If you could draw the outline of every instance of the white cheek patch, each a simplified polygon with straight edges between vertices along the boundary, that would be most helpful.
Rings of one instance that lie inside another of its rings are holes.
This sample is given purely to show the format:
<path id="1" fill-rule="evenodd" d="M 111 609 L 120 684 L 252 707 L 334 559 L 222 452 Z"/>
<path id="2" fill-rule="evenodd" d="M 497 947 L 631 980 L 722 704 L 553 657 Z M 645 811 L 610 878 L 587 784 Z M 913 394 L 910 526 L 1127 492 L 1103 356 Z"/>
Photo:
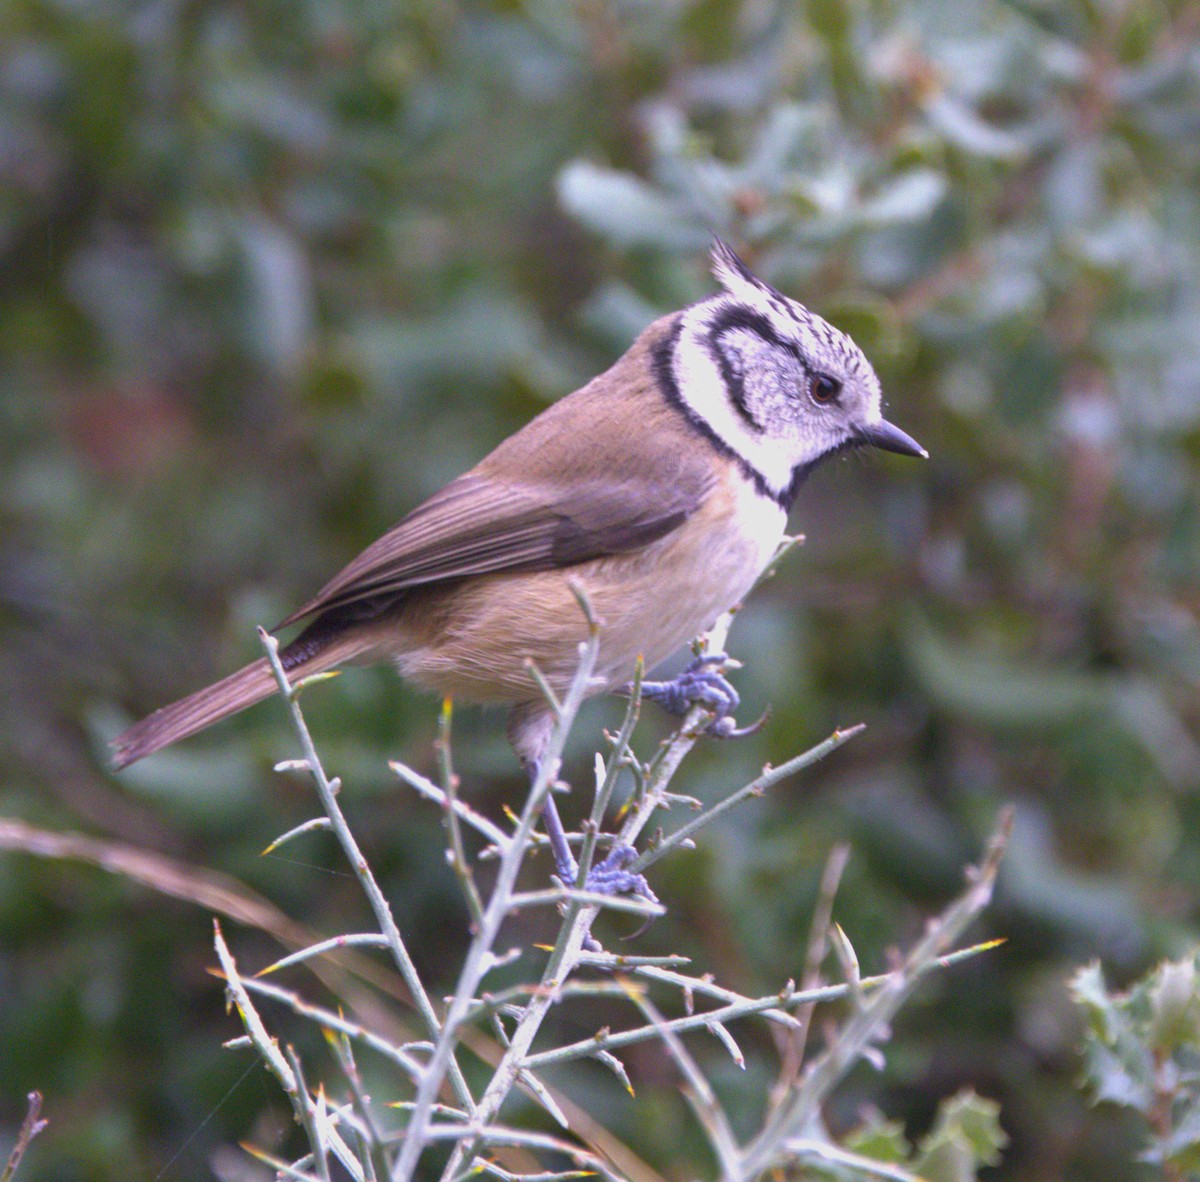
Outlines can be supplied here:
<path id="1" fill-rule="evenodd" d="M 702 343 L 706 329 L 692 320 L 698 308 L 684 313 L 684 322 L 673 360 L 674 378 L 679 397 L 689 411 L 704 422 L 723 444 L 742 459 L 759 475 L 774 494 L 781 495 L 791 482 L 791 474 L 796 462 L 790 456 L 791 450 L 778 439 L 755 432 L 733 406 L 723 377 L 709 349 Z"/>

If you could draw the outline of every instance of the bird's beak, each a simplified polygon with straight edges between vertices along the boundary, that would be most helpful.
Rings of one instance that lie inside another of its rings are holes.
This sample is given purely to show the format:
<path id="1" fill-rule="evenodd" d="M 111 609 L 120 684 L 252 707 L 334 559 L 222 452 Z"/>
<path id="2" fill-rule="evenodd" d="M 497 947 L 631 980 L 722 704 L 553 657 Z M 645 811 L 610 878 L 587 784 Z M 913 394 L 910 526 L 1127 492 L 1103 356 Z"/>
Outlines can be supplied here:
<path id="1" fill-rule="evenodd" d="M 876 423 L 857 427 L 857 440 L 863 444 L 899 454 L 928 459 L 928 452 L 904 431 L 884 419 Z"/>

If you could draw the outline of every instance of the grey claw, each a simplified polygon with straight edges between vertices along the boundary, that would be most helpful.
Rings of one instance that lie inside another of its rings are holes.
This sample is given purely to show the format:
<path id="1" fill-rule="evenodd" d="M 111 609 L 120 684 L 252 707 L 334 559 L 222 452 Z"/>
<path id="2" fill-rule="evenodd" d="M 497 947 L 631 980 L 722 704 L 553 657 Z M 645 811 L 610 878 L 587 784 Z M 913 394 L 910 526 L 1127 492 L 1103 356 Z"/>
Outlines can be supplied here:
<path id="1" fill-rule="evenodd" d="M 714 720 L 707 729 L 706 733 L 720 739 L 736 739 L 750 736 L 760 732 L 769 720 L 771 713 L 769 705 L 754 723 L 741 727 L 737 727 L 734 719 L 727 716 L 723 718 Z"/>
<path id="2" fill-rule="evenodd" d="M 740 702 L 738 693 L 721 671 L 730 661 L 725 653 L 714 653 L 697 657 L 676 677 L 668 681 L 642 682 L 642 696 L 656 702 L 671 713 L 683 715 L 695 704 L 704 705 L 713 715 L 704 732 L 723 739 L 744 737 L 755 733 L 766 723 L 768 713 L 750 726 L 739 728 L 732 717 Z"/>
<path id="3" fill-rule="evenodd" d="M 601 894 L 612 896 L 623 894 L 631 894 L 655 903 L 659 901 L 643 875 L 630 872 L 625 868 L 637 858 L 637 852 L 631 845 L 617 845 L 603 861 L 592 867 L 587 876 L 585 889 Z"/>
<path id="4" fill-rule="evenodd" d="M 637 858 L 637 852 L 632 846 L 620 845 L 615 847 L 603 861 L 592 867 L 587 876 L 584 886 L 584 890 L 608 896 L 629 894 L 656 904 L 660 902 L 643 875 L 629 872 L 626 867 Z M 603 951 L 602 946 L 590 932 L 585 936 L 584 945 L 586 950 L 594 952 Z M 651 916 L 633 933 L 623 939 L 631 939 L 643 933 L 655 918 Z M 574 883 L 575 879 L 573 875 L 564 882 Z"/>

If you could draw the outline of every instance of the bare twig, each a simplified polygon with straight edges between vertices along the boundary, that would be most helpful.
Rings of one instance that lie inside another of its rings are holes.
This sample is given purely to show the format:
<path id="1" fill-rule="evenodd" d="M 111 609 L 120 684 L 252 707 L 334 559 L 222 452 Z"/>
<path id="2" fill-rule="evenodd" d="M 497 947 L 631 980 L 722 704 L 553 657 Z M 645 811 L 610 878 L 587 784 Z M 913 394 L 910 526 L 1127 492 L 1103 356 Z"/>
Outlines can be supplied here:
<path id="1" fill-rule="evenodd" d="M 0 1174 L 0 1182 L 12 1182 L 20 1163 L 32 1140 L 47 1127 L 48 1121 L 40 1117 L 43 1095 L 36 1090 L 27 1094 L 27 1110 L 18 1133 L 17 1139 Z"/>
<path id="2" fill-rule="evenodd" d="M 763 1128 L 742 1153 L 737 1170 L 725 1176 L 728 1182 L 757 1178 L 785 1158 L 788 1139 L 805 1135 L 833 1087 L 887 1029 L 892 1018 L 923 976 L 941 964 L 953 943 L 990 901 L 998 868 L 1012 827 L 1012 809 L 1004 811 L 979 867 L 968 871 L 968 888 L 940 917 L 929 924 L 925 935 L 909 953 L 901 969 L 890 975 L 841 1029 L 835 1039 L 807 1071 L 801 1084 L 767 1120 Z"/>
<path id="3" fill-rule="evenodd" d="M 574 1178 L 582 1170 L 605 1170 L 602 1160 L 571 1140 L 508 1127 L 499 1117 L 514 1089 L 533 1099 L 563 1130 L 577 1128 L 573 1107 L 555 1094 L 546 1072 L 556 1065 L 590 1057 L 609 1068 L 630 1092 L 633 1086 L 614 1051 L 648 1040 L 663 1044 L 685 1079 L 688 1099 L 713 1148 L 723 1182 L 748 1182 L 789 1163 L 817 1159 L 834 1169 L 859 1169 L 856 1156 L 813 1135 L 824 1099 L 860 1057 L 875 1055 L 895 1011 L 926 972 L 955 963 L 980 949 L 953 950 L 953 943 L 989 897 L 1004 838 L 1003 826 L 963 897 L 937 920 L 897 970 L 861 978 L 853 948 L 843 934 L 834 942 L 845 980 L 832 986 L 819 984 L 835 892 L 847 852 L 835 850 L 825 871 L 799 990 L 790 981 L 774 994 L 753 998 L 725 988 L 678 957 L 622 957 L 587 945 L 591 925 L 602 907 L 646 915 L 661 914 L 662 907 L 640 898 L 603 896 L 584 890 L 588 869 L 602 844 L 632 845 L 658 810 L 683 801 L 702 810 L 631 863 L 634 872 L 689 844 L 705 826 L 834 750 L 862 728 L 841 729 L 813 748 L 761 774 L 706 808 L 670 788 L 677 770 L 710 719 L 698 705 L 648 763 L 638 763 L 630 748 L 639 713 L 640 668 L 620 730 L 594 764 L 595 794 L 581 833 L 567 836 L 580 848 L 580 873 L 574 884 L 518 892 L 516 882 L 527 854 L 539 844 L 536 824 L 556 780 L 566 736 L 584 699 L 591 693 L 600 631 L 582 592 L 578 593 L 590 634 L 566 692 L 546 696 L 556 718 L 549 747 L 518 816 L 510 814 L 511 828 L 499 827 L 460 800 L 450 747 L 449 711 L 444 709 L 439 737 L 440 787 L 400 764 L 394 770 L 443 811 L 449 856 L 460 879 L 472 918 L 471 939 L 441 1021 L 418 978 L 381 894 L 347 827 L 337 801 L 338 782 L 325 775 L 269 637 L 265 642 L 306 756 L 299 763 L 314 779 L 328 818 L 309 822 L 281 838 L 328 827 L 340 841 L 373 907 L 380 930 L 316 941 L 262 971 L 269 972 L 351 945 L 389 948 L 424 1017 L 429 1040 L 397 1046 L 339 1013 L 311 1005 L 291 991 L 239 975 L 218 934 L 218 953 L 251 1043 L 276 1074 L 313 1146 L 310 1157 L 280 1168 L 289 1177 L 329 1178 L 331 1157 L 354 1178 L 374 1182 L 376 1159 L 396 1182 L 409 1182 L 426 1165 L 425 1150 L 437 1142 L 450 1142 L 441 1182 L 454 1182 L 481 1171 L 506 1180 Z M 729 1024 L 759 1015 L 784 1032 L 784 1060 L 763 1127 L 742 1146 L 686 1035 L 698 1030 L 717 1040 L 741 1067 L 745 1060 Z M 304 1084 L 304 1067 L 289 1046 L 282 1052 L 266 1032 L 251 998 L 272 998 L 326 1029 L 351 1090 L 336 1104 Z M 503 923 L 524 908 L 553 906 L 563 913 L 558 935 L 538 979 L 483 991 L 489 973 L 514 964 L 522 951 L 497 945 Z M 599 1030 L 592 1038 L 534 1051 L 534 1042 L 557 1002 L 594 996 L 624 997 L 642 1017 L 633 1027 Z M 352 1051 L 367 1045 L 399 1067 L 414 1092 L 396 1105 L 407 1117 L 402 1130 L 387 1131 L 360 1084 Z M 807 1070 L 802 1069 L 804 1042 L 816 1003 L 849 998 L 852 1010 Z M 490 1023 L 495 1039 L 485 1057 L 493 1068 L 476 1100 L 459 1071 L 457 1049 Z M 468 861 L 466 829 L 480 836 L 498 863 L 493 888 L 481 894 Z M 628 767 L 636 787 L 616 834 L 601 832 L 619 777 Z M 542 1175 L 527 1168 L 541 1152 L 569 1155 L 576 1169 Z M 722 650 L 732 615 L 725 616 L 705 641 L 711 650 Z M 651 990 L 682 998 L 684 1014 L 660 1010 Z M 907 1179 L 899 1167 L 879 1166 L 878 1178 Z M 587 966 L 612 975 L 591 982 L 576 975 Z M 491 1151 L 503 1148 L 517 1158 L 496 1160 Z M 442 1103 L 448 1081 L 456 1103 Z"/>
<path id="4" fill-rule="evenodd" d="M 431 1105 L 452 1054 L 457 1028 L 469 1012 L 500 927 L 510 909 L 516 878 L 545 800 L 557 776 L 566 735 L 589 689 L 598 652 L 599 629 L 584 600 L 582 605 L 589 622 L 589 640 L 580 647 L 580 663 L 565 698 L 556 707 L 557 720 L 536 777 L 524 805 L 515 833 L 501 859 L 496 881 L 463 964 L 444 1027 L 436 1041 L 433 1056 L 421 1080 L 401 1152 L 393 1169 L 393 1182 L 409 1182 L 425 1145 Z M 476 1121 L 483 1126 L 492 1122 L 503 1100 L 519 1078 L 523 1058 L 542 1020 L 531 1016 L 535 1011 L 543 1015 L 551 1001 L 535 996 L 473 1114 Z M 563 926 L 574 929 L 564 948 L 575 945 L 573 956 L 577 956 L 588 930 L 582 918 L 593 909 L 573 901 L 568 904 L 568 920 Z M 475 1143 L 460 1139 L 442 1176 L 454 1177 L 464 1156 L 464 1146 Z"/>
<path id="5" fill-rule="evenodd" d="M 831 921 L 834 901 L 850 852 L 849 844 L 842 843 L 830 850 L 820 882 L 817 902 L 812 918 L 801 986 L 801 991 L 815 989 L 820 979 L 820 968 L 828 947 L 827 936 Z M 798 1079 L 816 1006 L 811 1003 L 800 1008 L 797 1015 L 801 1024 L 799 1031 L 783 1035 L 784 1047 L 779 1076 L 772 1090 L 771 1105 L 773 1110 L 777 1109 Z"/>
<path id="6" fill-rule="evenodd" d="M 767 767 L 757 778 L 704 811 L 700 816 L 682 826 L 663 840 L 652 850 L 645 853 L 632 864 L 631 869 L 637 871 L 649 866 L 674 849 L 691 840 L 693 835 L 722 815 L 743 802 L 761 795 L 769 788 L 824 758 L 864 729 L 863 723 L 848 728 L 837 730 L 821 743 L 775 768 Z"/>
<path id="7" fill-rule="evenodd" d="M 730 1123 L 706 1077 L 679 1037 L 673 1023 L 666 1021 L 649 1000 L 635 990 L 629 995 L 657 1033 L 687 1082 L 685 1094 L 708 1138 L 723 1174 L 727 1175 L 737 1167 L 738 1145 Z"/>
<path id="8" fill-rule="evenodd" d="M 329 779 L 324 770 L 297 702 L 298 687 L 291 686 L 278 655 L 278 642 L 260 627 L 259 635 L 302 747 L 306 768 L 314 783 L 333 830 L 366 895 L 402 977 L 427 1028 L 435 1039 L 441 1038 L 442 1027 L 393 918 L 390 907 L 345 819 L 337 799 L 338 783 Z M 446 1071 L 458 1101 L 470 1110 L 472 1101 L 468 1087 L 456 1063 L 446 1064 Z"/>
<path id="9" fill-rule="evenodd" d="M 449 860 L 463 892 L 474 928 L 478 928 L 483 918 L 483 904 L 464 850 L 459 813 L 456 808 L 459 780 L 453 768 L 451 738 L 452 703 L 448 697 L 443 703 L 439 719 L 439 730 L 437 744 L 438 761 L 443 791 L 443 818 L 449 837 Z"/>

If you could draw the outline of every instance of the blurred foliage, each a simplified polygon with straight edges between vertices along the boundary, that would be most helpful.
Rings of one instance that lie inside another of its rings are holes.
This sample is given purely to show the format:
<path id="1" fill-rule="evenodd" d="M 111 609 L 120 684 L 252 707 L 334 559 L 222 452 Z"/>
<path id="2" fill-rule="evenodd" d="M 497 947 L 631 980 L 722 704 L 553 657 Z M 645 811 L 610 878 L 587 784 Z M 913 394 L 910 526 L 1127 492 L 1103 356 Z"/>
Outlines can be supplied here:
<path id="1" fill-rule="evenodd" d="M 1095 961 L 1080 971 L 1071 982 L 1072 995 L 1086 1015 L 1085 1081 L 1097 1102 L 1119 1105 L 1138 1113 L 1146 1121 L 1148 1148 L 1139 1156 L 1159 1169 L 1170 1182 L 1200 1177 L 1200 984 L 1197 977 L 1196 953 L 1183 960 L 1162 963 L 1124 994 L 1109 990 L 1100 966 Z"/>
<path id="2" fill-rule="evenodd" d="M 339 931 L 349 891 L 317 840 L 311 856 L 258 858 L 259 849 L 311 810 L 296 782 L 269 774 L 290 740 L 269 704 L 116 780 L 104 771 L 103 739 L 122 724 L 254 655 L 253 624 L 276 621 L 364 544 L 543 406 L 608 364 L 652 316 L 709 292 L 703 252 L 713 232 L 727 237 L 766 278 L 852 332 L 879 369 L 895 418 L 934 458 L 829 465 L 806 485 L 792 523 L 810 539 L 743 614 L 733 637 L 749 712 L 770 700 L 775 716 L 759 740 L 712 751 L 697 796 L 852 721 L 870 729 L 816 773 L 657 869 L 656 888 L 673 911 L 641 945 L 697 954 L 749 989 L 797 972 L 826 851 L 842 837 L 855 846 L 835 912 L 870 971 L 948 894 L 1004 800 L 1018 803 L 1018 822 L 992 922 L 1006 949 L 928 984 L 904 1019 L 885 1074 L 843 1094 L 830 1122 L 853 1128 L 868 1096 L 923 1145 L 939 1098 L 969 1084 L 1001 1104 L 1009 1179 L 1136 1179 L 1143 1126 L 1075 1092 L 1077 1023 L 1063 983 L 1073 967 L 1098 955 L 1118 984 L 1191 945 L 1200 927 L 1200 35 L 1197 8 L 1180 0 L 779 0 L 454 0 L 180 3 L 169 0 L 11 0 L 0 9 L 0 742 L 2 813 L 57 829 L 80 829 L 234 875 L 319 931 Z M 19 1123 L 28 1089 L 42 1088 L 51 1124 L 21 1168 L 33 1178 L 210 1177 L 238 1137 L 287 1135 L 281 1108 L 218 1047 L 231 1032 L 211 978 L 208 915 L 95 870 L 3 854 L 0 872 L 0 1140 Z M 461 912 L 432 816 L 401 794 L 384 767 L 390 753 L 431 765 L 437 709 L 382 671 L 349 674 L 310 696 L 307 713 L 406 929 L 436 977 Z M 677 1096 L 649 1062 L 635 1103 L 588 1093 L 606 1122 L 664 1170 L 679 1169 Z M 461 713 L 456 763 L 482 808 L 497 812 L 518 783 L 499 717 Z"/>
<path id="3" fill-rule="evenodd" d="M 966 1090 L 940 1104 L 933 1126 L 914 1147 L 909 1144 L 899 1123 L 871 1112 L 867 1121 L 846 1140 L 846 1148 L 874 1161 L 880 1161 L 904 1168 L 923 1182 L 977 1182 L 980 1168 L 998 1163 L 1007 1139 L 1000 1125 L 998 1105 Z M 848 1170 L 841 1174 L 831 1171 L 829 1177 L 854 1180 L 867 1173 Z"/>

